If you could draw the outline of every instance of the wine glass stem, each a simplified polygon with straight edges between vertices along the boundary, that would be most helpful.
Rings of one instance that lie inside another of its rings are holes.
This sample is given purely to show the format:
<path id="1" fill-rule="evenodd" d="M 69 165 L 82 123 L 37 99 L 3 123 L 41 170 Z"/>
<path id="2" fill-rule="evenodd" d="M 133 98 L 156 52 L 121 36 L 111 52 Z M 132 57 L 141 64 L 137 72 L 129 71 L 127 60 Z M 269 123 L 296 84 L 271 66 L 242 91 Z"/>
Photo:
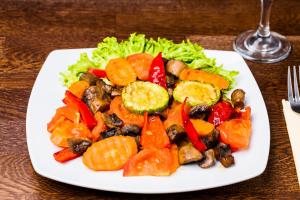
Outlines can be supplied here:
<path id="1" fill-rule="evenodd" d="M 257 32 L 260 37 L 269 37 L 270 35 L 270 28 L 269 24 L 271 11 L 271 8 L 273 0 L 261 0 L 261 13 L 259 26 Z"/>

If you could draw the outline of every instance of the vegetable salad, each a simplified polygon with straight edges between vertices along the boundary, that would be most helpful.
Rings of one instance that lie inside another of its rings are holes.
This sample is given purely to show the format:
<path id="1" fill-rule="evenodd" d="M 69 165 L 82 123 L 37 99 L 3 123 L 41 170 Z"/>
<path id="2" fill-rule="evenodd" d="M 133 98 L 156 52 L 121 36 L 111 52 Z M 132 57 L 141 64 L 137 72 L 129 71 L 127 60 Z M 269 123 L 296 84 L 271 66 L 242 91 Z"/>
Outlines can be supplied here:
<path id="1" fill-rule="evenodd" d="M 168 176 L 175 172 L 182 165 L 195 163 L 201 168 L 213 167 L 218 160 L 225 168 L 234 165 L 233 152 L 248 148 L 251 136 L 251 108 L 244 105 L 246 92 L 241 89 L 234 90 L 231 94 L 231 98 L 226 98 L 224 94 L 230 90 L 234 84 L 235 71 L 227 71 L 220 66 L 216 66 L 215 60 L 206 57 L 201 47 L 188 41 L 176 44 L 169 40 L 158 38 L 158 40 L 146 39 L 144 35 L 131 34 L 128 40 L 119 42 L 113 37 L 105 38 L 93 53 L 92 58 L 88 58 L 87 54 L 81 54 L 80 60 L 76 64 L 69 66 L 68 71 L 61 73 L 64 83 L 67 88 L 63 101 L 64 105 L 56 110 L 55 114 L 47 126 L 51 142 L 63 149 L 53 154 L 55 160 L 62 163 L 81 157 L 83 162 L 89 169 L 97 171 L 109 171 L 123 169 L 123 176 Z"/>

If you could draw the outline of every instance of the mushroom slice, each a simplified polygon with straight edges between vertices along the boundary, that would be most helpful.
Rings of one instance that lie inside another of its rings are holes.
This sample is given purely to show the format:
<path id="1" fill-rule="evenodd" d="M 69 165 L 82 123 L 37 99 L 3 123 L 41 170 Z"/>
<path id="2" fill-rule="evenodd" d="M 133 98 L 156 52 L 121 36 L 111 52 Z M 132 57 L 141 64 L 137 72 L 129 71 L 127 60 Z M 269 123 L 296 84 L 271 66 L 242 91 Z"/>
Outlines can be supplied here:
<path id="1" fill-rule="evenodd" d="M 231 150 L 229 145 L 223 143 L 219 143 L 214 149 L 216 159 L 219 160 L 221 160 L 222 157 L 226 157 L 227 155 L 231 155 Z"/>
<path id="2" fill-rule="evenodd" d="M 112 88 L 112 86 L 107 84 L 101 79 L 100 79 L 96 82 L 96 86 L 98 87 L 106 93 L 109 94 L 111 94 L 113 86 Z"/>
<path id="3" fill-rule="evenodd" d="M 186 144 L 180 147 L 179 150 L 178 154 L 179 156 L 179 162 L 182 166 L 182 164 L 187 164 L 193 162 L 200 161 L 203 157 L 202 153 L 195 148 L 191 143 L 186 143 Z"/>
<path id="4" fill-rule="evenodd" d="M 231 95 L 231 101 L 233 104 L 235 108 L 242 108 L 244 107 L 245 93 L 242 89 L 237 89 L 233 91 Z"/>
<path id="5" fill-rule="evenodd" d="M 141 134 L 141 128 L 139 126 L 135 125 L 124 125 L 121 129 L 121 131 L 122 135 L 135 136 L 137 136 Z"/>
<path id="6" fill-rule="evenodd" d="M 110 128 L 117 127 L 121 127 L 123 125 L 123 121 L 114 113 L 112 114 L 106 114 L 102 115 L 104 116 L 104 122 L 106 126 Z"/>
<path id="7" fill-rule="evenodd" d="M 209 106 L 205 105 L 196 105 L 198 106 L 193 106 L 190 110 L 189 115 L 191 118 L 202 119 L 204 119 L 210 108 Z"/>
<path id="8" fill-rule="evenodd" d="M 218 130 L 216 129 L 215 129 L 212 131 L 213 132 L 205 136 L 201 136 L 201 139 L 204 144 L 205 144 L 208 149 L 213 148 L 219 143 L 219 135 L 220 135 Z"/>
<path id="9" fill-rule="evenodd" d="M 166 71 L 171 74 L 177 77 L 179 77 L 180 73 L 184 70 L 183 69 L 187 68 L 187 65 L 181 61 L 175 60 L 172 60 L 168 61 L 168 62 L 166 66 Z"/>
<path id="10" fill-rule="evenodd" d="M 69 138 L 67 141 L 70 148 L 71 148 L 72 152 L 76 153 L 77 154 L 81 154 L 79 155 L 83 154 L 92 143 L 88 140 L 83 139 L 79 138 Z"/>
<path id="11" fill-rule="evenodd" d="M 101 133 L 101 138 L 104 139 L 108 138 L 109 137 L 121 135 L 121 131 L 120 128 L 114 127 L 115 128 L 111 128 Z"/>
<path id="12" fill-rule="evenodd" d="M 122 88 L 113 88 L 111 92 L 111 97 L 121 96 L 122 92 Z"/>
<path id="13" fill-rule="evenodd" d="M 227 155 L 223 157 L 221 157 L 220 161 L 223 166 L 227 168 L 231 166 L 235 163 L 234 158 L 230 153 L 229 155 Z"/>
<path id="14" fill-rule="evenodd" d="M 105 91 L 100 88 L 96 86 L 91 86 L 85 90 L 83 100 L 84 98 L 84 102 L 87 103 L 87 104 L 93 113 L 95 113 L 98 111 L 103 112 L 108 109 L 110 104 L 110 100 L 109 96 L 105 93 Z"/>
<path id="15" fill-rule="evenodd" d="M 175 124 L 171 125 L 167 130 L 167 134 L 169 138 L 171 143 L 180 143 L 183 138 L 184 140 L 184 138 L 186 134 L 184 128 L 182 126 Z"/>
<path id="16" fill-rule="evenodd" d="M 212 149 L 208 149 L 210 150 L 205 151 L 204 155 L 205 157 L 199 164 L 200 167 L 203 168 L 208 168 L 215 165 L 215 159 L 214 150 Z"/>
<path id="17" fill-rule="evenodd" d="M 88 82 L 89 84 L 89 85 L 93 86 L 91 85 L 96 85 L 96 83 L 98 79 L 96 76 L 88 72 L 85 73 L 84 73 L 80 76 L 79 80 Z"/>

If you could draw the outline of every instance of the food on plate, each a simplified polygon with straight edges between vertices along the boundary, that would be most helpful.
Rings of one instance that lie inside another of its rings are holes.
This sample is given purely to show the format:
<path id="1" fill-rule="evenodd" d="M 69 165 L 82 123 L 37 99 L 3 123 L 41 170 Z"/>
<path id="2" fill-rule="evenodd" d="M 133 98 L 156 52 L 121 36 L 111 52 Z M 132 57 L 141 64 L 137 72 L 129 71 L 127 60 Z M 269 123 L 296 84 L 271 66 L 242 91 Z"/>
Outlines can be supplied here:
<path id="1" fill-rule="evenodd" d="M 222 66 L 217 66 L 215 60 L 206 57 L 201 47 L 188 41 L 176 44 L 169 40 L 162 38 L 157 40 L 147 39 L 142 35 L 132 34 L 127 41 L 118 42 L 114 37 L 105 38 L 103 42 L 98 44 L 98 48 L 94 50 L 91 59 L 85 54 L 81 54 L 79 61 L 73 65 L 69 66 L 68 71 L 61 74 L 65 85 L 68 88 L 62 101 L 64 105 L 58 108 L 47 126 L 51 142 L 63 149 L 53 154 L 55 160 L 62 163 L 81 157 L 85 167 L 95 171 L 111 171 L 123 169 L 123 176 L 170 176 L 182 165 L 197 164 L 200 170 L 212 167 L 218 163 L 226 168 L 235 164 L 233 152 L 248 149 L 251 139 L 251 108 L 245 104 L 245 92 L 241 89 L 237 89 L 232 92 L 230 99 L 225 96 L 234 86 L 234 77 L 238 72 L 225 70 Z"/>

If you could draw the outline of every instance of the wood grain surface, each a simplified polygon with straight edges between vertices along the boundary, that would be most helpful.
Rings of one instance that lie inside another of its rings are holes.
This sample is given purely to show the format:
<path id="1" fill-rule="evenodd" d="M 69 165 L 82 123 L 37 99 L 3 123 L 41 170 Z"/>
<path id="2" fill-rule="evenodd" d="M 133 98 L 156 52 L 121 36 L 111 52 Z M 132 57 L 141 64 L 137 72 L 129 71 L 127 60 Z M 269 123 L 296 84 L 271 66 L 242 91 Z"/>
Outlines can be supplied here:
<path id="1" fill-rule="evenodd" d="M 70 0 L 1 0 L 0 7 L 0 175 L 0 199 L 101 199 L 106 200 L 129 199 L 258 199 L 300 199 L 300 192 L 290 145 L 282 112 L 281 99 L 286 97 L 286 79 L 287 65 L 300 65 L 300 0 L 278 0 L 274 2 L 270 28 L 288 36 L 293 45 L 293 51 L 287 60 L 273 64 L 263 64 L 247 62 L 258 83 L 266 103 L 270 120 L 271 134 L 271 143 L 269 160 L 265 172 L 261 175 L 245 182 L 223 187 L 195 192 L 159 195 L 140 195 L 116 193 L 86 189 L 57 182 L 37 175 L 32 168 L 27 149 L 25 128 L 27 104 L 34 81 L 49 52 L 55 49 L 93 47 L 106 36 L 114 35 L 121 39 L 128 37 L 129 33 L 134 32 L 144 33 L 148 36 L 155 37 L 166 37 L 175 41 L 179 41 L 188 37 L 193 41 L 198 42 L 208 49 L 232 50 L 232 42 L 235 36 L 244 30 L 256 28 L 259 19 L 260 1 L 238 0 L 200 0 L 196 1 L 182 0 L 148 1 L 144 0 L 135 1 L 117 0 L 108 1 Z"/>

